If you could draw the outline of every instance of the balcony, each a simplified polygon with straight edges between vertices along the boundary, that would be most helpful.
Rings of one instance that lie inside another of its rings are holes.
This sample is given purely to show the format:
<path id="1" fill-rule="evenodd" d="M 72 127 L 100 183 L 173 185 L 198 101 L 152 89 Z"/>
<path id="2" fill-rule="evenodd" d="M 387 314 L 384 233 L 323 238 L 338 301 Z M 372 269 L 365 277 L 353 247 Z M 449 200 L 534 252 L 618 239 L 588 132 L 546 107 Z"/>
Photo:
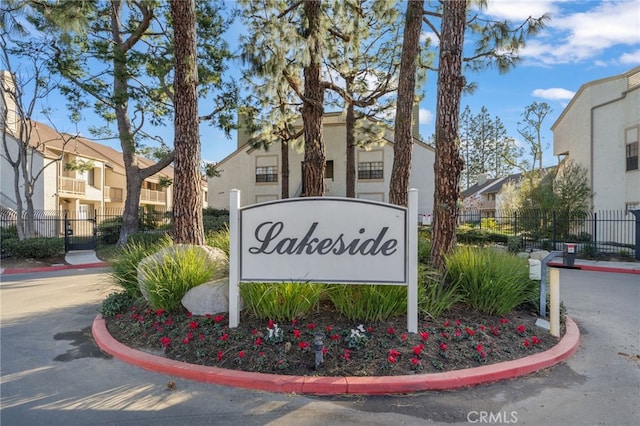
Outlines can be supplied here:
<path id="1" fill-rule="evenodd" d="M 104 190 L 105 195 L 104 200 L 106 202 L 122 202 L 123 200 L 123 189 L 121 188 L 114 188 L 106 186 L 105 185 Z"/>
<path id="2" fill-rule="evenodd" d="M 68 196 L 84 196 L 86 193 L 86 182 L 83 180 L 61 176 L 58 176 L 58 194 Z"/>
<path id="3" fill-rule="evenodd" d="M 496 206 L 496 204 L 495 200 L 480 200 L 478 204 L 478 208 L 481 210 L 495 210 Z"/>
<path id="4" fill-rule="evenodd" d="M 167 195 L 165 191 L 159 191 L 147 189 L 142 189 L 141 192 L 140 201 L 141 203 L 166 204 Z"/>

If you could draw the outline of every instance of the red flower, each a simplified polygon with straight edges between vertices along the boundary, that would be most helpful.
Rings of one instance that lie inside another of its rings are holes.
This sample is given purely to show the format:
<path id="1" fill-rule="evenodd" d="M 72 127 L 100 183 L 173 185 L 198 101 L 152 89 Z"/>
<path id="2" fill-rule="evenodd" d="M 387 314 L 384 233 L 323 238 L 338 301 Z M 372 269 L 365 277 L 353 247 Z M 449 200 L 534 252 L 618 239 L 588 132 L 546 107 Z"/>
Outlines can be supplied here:
<path id="1" fill-rule="evenodd" d="M 301 334 L 300 330 L 296 329 L 294 329 L 293 332 L 295 338 L 298 339 L 300 338 Z"/>
<path id="2" fill-rule="evenodd" d="M 218 323 L 224 320 L 224 316 L 222 313 L 221 315 L 217 315 L 213 317 L 213 319 L 214 323 Z"/>
<path id="3" fill-rule="evenodd" d="M 325 328 L 328 333 L 330 333 L 332 331 L 332 327 L 329 325 L 328 324 Z"/>
<path id="4" fill-rule="evenodd" d="M 445 327 L 449 327 L 450 323 L 450 321 L 448 320 L 446 320 L 443 325 Z"/>
<path id="5" fill-rule="evenodd" d="M 308 347 L 309 347 L 309 343 L 307 342 L 301 341 L 297 343 L 299 344 L 298 345 L 300 349 L 304 349 Z"/>
<path id="6" fill-rule="evenodd" d="M 244 358 L 245 356 L 245 352 L 242 350 L 238 352 L 238 357 L 240 358 Z"/>
<path id="7" fill-rule="evenodd" d="M 221 361 L 223 357 L 223 353 L 222 351 L 218 351 L 217 354 L 217 361 L 219 362 Z"/>
<path id="8" fill-rule="evenodd" d="M 413 347 L 413 352 L 416 356 L 421 354 L 422 350 L 423 350 L 423 346 L 420 345 L 418 346 Z"/>
<path id="9" fill-rule="evenodd" d="M 340 335 L 338 334 L 334 334 L 330 336 L 330 339 L 333 340 L 338 340 L 340 339 Z"/>
<path id="10" fill-rule="evenodd" d="M 191 321 L 189 324 L 190 329 L 192 329 L 192 330 L 197 328 L 199 324 L 198 323 L 197 321 Z"/>
<path id="11" fill-rule="evenodd" d="M 430 335 L 428 331 L 425 331 L 420 333 L 420 338 L 421 336 L 422 341 L 427 341 Z"/>
<path id="12" fill-rule="evenodd" d="M 265 352 L 259 352 L 259 357 L 264 357 L 266 355 Z"/>
<path id="13" fill-rule="evenodd" d="M 529 340 L 525 339 L 523 343 L 525 347 L 529 347 L 530 345 L 530 344 Z"/>
<path id="14" fill-rule="evenodd" d="M 455 331 L 455 337 L 460 337 L 461 335 L 461 331 L 458 327 Z"/>
<path id="15" fill-rule="evenodd" d="M 327 348 L 323 346 L 322 349 L 322 353 L 323 355 L 327 353 L 328 351 L 328 349 Z"/>
<path id="16" fill-rule="evenodd" d="M 498 336 L 500 331 L 500 329 L 498 326 L 497 328 L 493 328 L 492 331 L 493 335 Z"/>
<path id="17" fill-rule="evenodd" d="M 191 312 L 187 312 L 186 316 L 189 318 L 193 317 L 192 316 L 192 313 Z"/>
<path id="18" fill-rule="evenodd" d="M 460 319 L 456 319 L 456 326 L 460 326 L 461 324 L 461 323 Z"/>
<path id="19" fill-rule="evenodd" d="M 121 314 L 117 314 L 116 317 L 117 319 L 121 319 L 122 317 L 122 315 Z"/>
<path id="20" fill-rule="evenodd" d="M 442 351 L 446 351 L 448 347 L 448 345 L 443 342 L 442 341 L 439 345 L 439 346 Z"/>
<path id="21" fill-rule="evenodd" d="M 227 341 L 228 337 L 228 334 L 226 333 L 220 336 L 220 340 L 225 341 Z"/>
<path id="22" fill-rule="evenodd" d="M 274 321 L 270 319 L 271 320 L 268 320 L 267 328 L 269 329 L 273 329 L 274 327 Z"/>
<path id="23" fill-rule="evenodd" d="M 509 323 L 509 320 L 505 318 L 501 318 L 500 321 L 501 323 L 505 324 Z"/>
<path id="24" fill-rule="evenodd" d="M 343 358 L 345 361 L 349 361 L 350 359 L 350 351 L 349 349 L 345 349 L 344 351 Z"/>
<path id="25" fill-rule="evenodd" d="M 483 351 L 479 352 L 479 354 L 480 358 L 484 358 L 482 359 L 486 358 L 486 353 Z"/>
<path id="26" fill-rule="evenodd" d="M 479 343 L 476 347 L 476 351 L 479 352 L 483 352 L 483 348 L 482 344 Z"/>
<path id="27" fill-rule="evenodd" d="M 160 341 L 161 343 L 164 347 L 168 347 L 169 346 L 171 342 L 171 338 L 167 337 L 161 337 Z"/>
<path id="28" fill-rule="evenodd" d="M 441 332 L 441 336 L 444 338 L 448 339 L 448 334 L 443 332 L 442 334 Z"/>
<path id="29" fill-rule="evenodd" d="M 395 357 L 399 356 L 400 354 L 397 350 L 393 349 L 389 350 L 389 355 Z"/>
<path id="30" fill-rule="evenodd" d="M 387 331 L 387 333 L 391 335 L 395 335 L 396 332 L 394 328 L 390 327 L 389 327 Z"/>
<path id="31" fill-rule="evenodd" d="M 396 358 L 394 356 L 390 355 L 388 356 L 388 360 L 390 363 L 394 363 L 396 362 Z"/>
<path id="32" fill-rule="evenodd" d="M 254 344 L 257 346 L 261 345 L 263 341 L 259 336 L 255 341 Z"/>
<path id="33" fill-rule="evenodd" d="M 401 336 L 402 341 L 406 341 L 407 339 L 407 335 L 403 333 Z"/>
<path id="34" fill-rule="evenodd" d="M 158 316 L 162 315 L 165 311 L 162 307 L 161 309 L 157 309 L 155 312 Z"/>
<path id="35" fill-rule="evenodd" d="M 475 332 L 471 328 L 467 327 L 465 329 L 466 334 L 470 336 L 474 336 Z"/>
<path id="36" fill-rule="evenodd" d="M 538 344 L 542 342 L 541 341 L 537 336 L 532 336 L 531 338 L 531 342 L 534 344 Z"/>
<path id="37" fill-rule="evenodd" d="M 484 331 L 486 327 L 484 326 L 486 325 L 480 325 L 480 330 L 483 331 Z"/>
<path id="38" fill-rule="evenodd" d="M 252 332 L 253 335 L 256 336 L 258 332 L 258 331 L 257 329 L 253 329 Z"/>
<path id="39" fill-rule="evenodd" d="M 187 338 L 190 340 L 194 339 L 193 338 L 193 331 L 192 333 L 191 331 L 187 333 Z"/>
<path id="40" fill-rule="evenodd" d="M 370 325 L 367 329 L 367 332 L 372 333 L 374 330 L 375 329 L 371 326 Z"/>
<path id="41" fill-rule="evenodd" d="M 201 333 L 199 335 L 199 339 L 202 343 L 205 339 L 205 335 Z"/>
<path id="42" fill-rule="evenodd" d="M 292 325 L 295 325 L 293 326 L 297 325 L 297 319 L 294 318 L 292 321 Z"/>
<path id="43" fill-rule="evenodd" d="M 306 325 L 306 328 L 310 330 L 314 330 L 316 328 L 316 324 L 314 323 L 310 323 Z"/>
<path id="44" fill-rule="evenodd" d="M 420 364 L 420 360 L 419 359 L 414 357 L 414 358 L 411 359 L 411 363 L 415 366 L 419 365 Z"/>
<path id="45" fill-rule="evenodd" d="M 186 344 L 188 344 L 190 340 L 188 339 L 190 338 L 186 337 L 183 339 L 183 343 Z"/>
<path id="46" fill-rule="evenodd" d="M 516 329 L 517 332 L 520 333 L 524 333 L 525 331 L 525 326 L 521 324 L 522 325 L 519 325 Z"/>

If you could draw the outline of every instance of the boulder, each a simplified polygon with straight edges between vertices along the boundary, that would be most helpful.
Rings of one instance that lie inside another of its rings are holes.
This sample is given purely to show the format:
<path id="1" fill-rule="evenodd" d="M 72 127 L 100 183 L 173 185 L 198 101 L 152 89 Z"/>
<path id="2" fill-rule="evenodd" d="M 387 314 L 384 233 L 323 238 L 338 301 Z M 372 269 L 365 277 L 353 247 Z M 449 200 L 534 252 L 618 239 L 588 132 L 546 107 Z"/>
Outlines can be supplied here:
<path id="1" fill-rule="evenodd" d="M 219 279 L 228 276 L 228 259 L 224 251 L 217 248 L 206 246 L 199 246 L 183 244 L 175 244 L 163 248 L 157 252 L 145 258 L 138 264 L 137 271 L 137 277 L 139 286 L 142 293 L 146 300 L 149 300 L 147 288 L 147 275 L 145 270 L 162 262 L 166 258 L 171 257 L 175 257 L 177 253 L 184 252 L 190 248 L 198 250 L 209 262 L 216 264 L 215 273 L 211 280 Z"/>
<path id="2" fill-rule="evenodd" d="M 182 305 L 190 312 L 196 315 L 200 315 L 215 314 L 223 312 L 229 312 L 229 282 L 228 278 L 223 278 L 218 280 L 205 283 L 189 290 L 182 299 Z M 240 300 L 240 309 L 242 306 L 242 300 Z"/>

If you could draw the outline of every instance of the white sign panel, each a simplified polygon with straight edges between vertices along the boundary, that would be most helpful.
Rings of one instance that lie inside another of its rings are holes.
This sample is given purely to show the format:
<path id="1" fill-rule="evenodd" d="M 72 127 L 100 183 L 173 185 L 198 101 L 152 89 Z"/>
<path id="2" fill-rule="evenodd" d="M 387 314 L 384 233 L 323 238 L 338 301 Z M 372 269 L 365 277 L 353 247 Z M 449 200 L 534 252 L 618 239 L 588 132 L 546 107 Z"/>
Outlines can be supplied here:
<path id="1" fill-rule="evenodd" d="M 398 284 L 407 282 L 406 249 L 407 209 L 399 206 L 357 199 L 321 197 L 309 197 L 263 203 L 244 207 L 240 212 L 240 281 L 357 282 Z"/>

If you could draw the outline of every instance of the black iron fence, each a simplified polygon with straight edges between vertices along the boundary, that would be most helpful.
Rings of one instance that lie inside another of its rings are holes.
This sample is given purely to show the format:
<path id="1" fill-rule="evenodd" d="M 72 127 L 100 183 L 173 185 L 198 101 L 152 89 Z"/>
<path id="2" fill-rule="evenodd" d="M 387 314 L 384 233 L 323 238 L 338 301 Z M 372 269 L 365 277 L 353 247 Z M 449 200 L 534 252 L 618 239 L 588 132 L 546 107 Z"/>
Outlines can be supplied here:
<path id="1" fill-rule="evenodd" d="M 636 257 L 637 240 L 636 231 L 640 220 L 630 211 L 592 211 L 588 210 L 567 212 L 536 210 L 500 211 L 488 218 L 482 210 L 464 210 L 459 213 L 458 220 L 460 230 L 481 230 L 484 235 L 490 235 L 497 241 L 505 242 L 523 249 L 563 250 L 563 243 L 575 243 L 577 252 L 589 257 L 596 257 L 603 254 L 627 257 Z"/>

